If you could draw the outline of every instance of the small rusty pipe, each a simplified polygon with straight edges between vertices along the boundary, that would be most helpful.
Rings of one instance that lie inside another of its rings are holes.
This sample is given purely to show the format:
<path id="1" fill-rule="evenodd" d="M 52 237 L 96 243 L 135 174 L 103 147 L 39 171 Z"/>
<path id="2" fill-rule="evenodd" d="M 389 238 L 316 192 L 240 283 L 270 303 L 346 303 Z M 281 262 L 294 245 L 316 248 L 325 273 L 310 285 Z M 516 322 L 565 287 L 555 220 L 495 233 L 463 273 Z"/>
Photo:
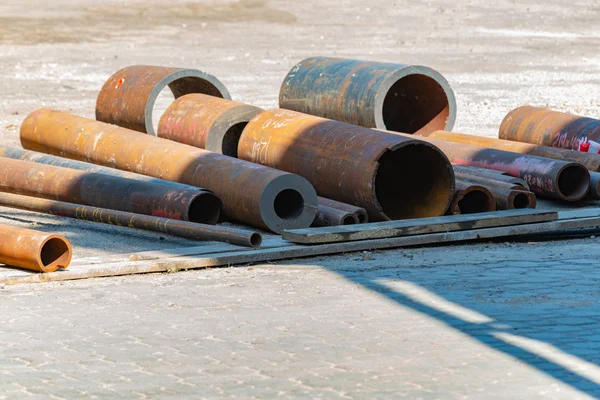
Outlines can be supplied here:
<path id="1" fill-rule="evenodd" d="M 152 231 L 196 240 L 219 241 L 242 246 L 259 247 L 262 241 L 262 236 L 259 232 L 189 222 L 126 212 L 82 205 L 65 202 L 37 198 L 8 193 L 0 193 L 0 206 L 14 208 L 94 222 Z"/>
<path id="2" fill-rule="evenodd" d="M 350 225 L 359 223 L 357 215 L 353 213 L 337 209 L 320 204 L 319 203 L 317 214 L 314 221 L 312 225 L 316 227 L 329 226 Z"/>
<path id="3" fill-rule="evenodd" d="M 590 172 L 590 190 L 588 196 L 589 197 L 595 199 L 600 199 L 600 172 Z"/>
<path id="4" fill-rule="evenodd" d="M 427 137 L 461 143 L 470 144 L 493 149 L 508 151 L 516 153 L 525 154 L 579 163 L 591 171 L 600 171 L 600 155 L 596 154 L 556 148 L 552 147 L 492 138 L 488 138 L 474 135 L 441 131 L 436 131 L 427 135 Z"/>
<path id="5" fill-rule="evenodd" d="M 310 183 L 303 177 L 167 140 L 146 135 L 116 126 L 56 111 L 44 109 L 32 112 L 21 125 L 21 143 L 24 148 L 94 163 L 206 188 L 213 191 L 223 202 L 223 214 L 237 221 L 281 233 L 285 229 L 309 227 L 317 211 L 317 195 Z"/>
<path id="6" fill-rule="evenodd" d="M 170 105 L 160 119 L 157 131 L 159 137 L 172 140 L 218 153 L 237 158 L 237 147 L 242 130 L 251 119 L 264 110 L 253 106 L 203 94 L 188 94 L 177 99 Z"/>
<path id="7" fill-rule="evenodd" d="M 303 60 L 292 68 L 285 78 L 280 89 L 279 100 L 280 108 L 287 109 L 341 121 L 369 128 L 376 128 L 408 133 L 422 132 L 426 133 L 435 130 L 451 130 L 455 122 L 456 104 L 454 94 L 445 78 L 439 73 L 428 67 L 337 58 L 315 57 Z"/>
<path id="8" fill-rule="evenodd" d="M 483 186 L 466 182 L 457 177 L 455 182 L 456 186 L 456 191 L 448 211 L 447 214 L 457 215 L 458 214 L 465 214 L 495 211 L 496 209 L 496 202 L 494 196 L 488 189 Z"/>
<path id="9" fill-rule="evenodd" d="M 578 150 L 580 141 L 585 139 L 600 143 L 600 120 L 530 106 L 523 106 L 510 111 L 502 122 L 499 131 L 499 138 L 501 139 L 565 149 Z"/>
<path id="10" fill-rule="evenodd" d="M 436 146 L 443 151 L 453 164 L 472 166 L 506 172 L 515 177 L 523 179 L 529 186 L 531 191 L 537 195 L 569 202 L 574 202 L 583 199 L 589 190 L 590 183 L 589 172 L 581 164 L 546 158 L 515 153 L 472 145 L 452 142 L 420 136 L 418 140 L 423 140 Z M 415 136 L 396 133 L 402 136 L 414 137 Z"/>
<path id="11" fill-rule="evenodd" d="M 358 220 L 358 223 L 368 223 L 368 215 L 365 209 L 360 207 L 330 199 L 318 196 L 318 204 L 355 214 Z"/>
<path id="12" fill-rule="evenodd" d="M 199 70 L 156 66 L 134 65 L 119 70 L 106 81 L 99 93 L 96 104 L 96 120 L 118 125 L 130 129 L 154 135 L 152 116 L 154 105 L 159 94 L 167 85 L 175 98 L 191 93 L 202 93 L 212 96 L 230 99 L 230 94 L 222 83 L 214 76 Z"/>
<path id="13" fill-rule="evenodd" d="M 500 210 L 524 208 L 535 208 L 537 204 L 537 200 L 534 194 L 521 186 L 505 182 L 497 181 L 481 177 L 465 176 L 457 176 L 457 179 L 467 184 L 480 185 L 489 190 L 492 194 L 496 203 L 496 209 Z"/>
<path id="14" fill-rule="evenodd" d="M 8 158 L 0 156 L 0 191 L 71 202 L 79 204 L 176 219 L 215 224 L 218 220 L 222 203 L 214 194 L 193 189 L 175 191 L 171 186 L 133 180 L 125 178 L 96 173 L 91 173 Z"/>
<path id="15" fill-rule="evenodd" d="M 215 194 L 206 189 L 171 181 L 156 178 L 131 172 L 121 170 L 89 163 L 32 151 L 25 150 L 14 146 L 4 146 L 0 145 L 0 157 L 5 157 L 20 160 L 61 167 L 90 172 L 104 174 L 153 183 L 157 183 L 170 186 L 175 190 L 197 190 Z"/>
<path id="16" fill-rule="evenodd" d="M 436 216 L 443 215 L 448 207 L 454 193 L 454 175 L 448 159 L 434 146 L 429 143 L 292 111 L 277 109 L 260 113 L 248 123 L 241 136 L 238 148 L 238 156 L 242 159 L 301 175 L 310 181 L 321 196 L 362 207 L 366 210 L 372 221 Z"/>
<path id="17" fill-rule="evenodd" d="M 501 171 L 494 170 L 483 168 L 474 167 L 463 165 L 453 165 L 454 172 L 457 177 L 461 177 L 464 176 L 468 178 L 473 177 L 491 179 L 491 180 L 509 183 L 515 185 L 522 186 L 524 189 L 529 191 L 529 185 L 522 179 L 514 177 Z"/>
<path id="18" fill-rule="evenodd" d="M 67 239 L 62 236 L 38 231 L 14 227 L 6 225 L 0 225 L 0 263 L 7 265 L 26 269 L 39 272 L 53 272 L 60 268 L 65 270 L 71 262 L 72 254 L 72 248 Z"/>

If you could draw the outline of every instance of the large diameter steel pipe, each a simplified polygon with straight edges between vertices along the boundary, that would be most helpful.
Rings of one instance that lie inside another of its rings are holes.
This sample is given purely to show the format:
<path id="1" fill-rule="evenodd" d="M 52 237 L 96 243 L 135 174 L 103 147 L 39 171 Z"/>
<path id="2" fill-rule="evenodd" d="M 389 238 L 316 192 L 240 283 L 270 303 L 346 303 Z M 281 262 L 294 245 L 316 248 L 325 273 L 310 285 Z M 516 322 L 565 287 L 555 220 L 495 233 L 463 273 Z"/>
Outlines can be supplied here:
<path id="1" fill-rule="evenodd" d="M 463 181 L 457 177 L 456 182 L 456 190 L 447 214 L 456 215 L 495 211 L 496 209 L 496 203 L 492 193 L 488 189 L 483 186 Z"/>
<path id="2" fill-rule="evenodd" d="M 600 120 L 530 106 L 522 106 L 511 111 L 502 121 L 499 131 L 499 138 L 502 139 L 572 150 L 579 150 L 582 143 L 589 140 L 600 144 Z"/>
<path id="3" fill-rule="evenodd" d="M 177 99 L 166 109 L 159 122 L 157 132 L 159 137 L 172 140 L 218 153 L 237 158 L 237 147 L 242 130 L 251 119 L 264 110 L 254 106 L 202 94 L 188 94 Z"/>
<path id="4" fill-rule="evenodd" d="M 0 157 L 4 157 L 43 164 L 96 173 L 100 173 L 120 177 L 164 185 L 168 185 L 178 190 L 198 190 L 213 193 L 206 189 L 180 183 L 169 181 L 135 173 L 75 160 L 27 150 L 12 146 L 4 146 L 0 145 Z"/>
<path id="5" fill-rule="evenodd" d="M 6 225 L 0 225 L 0 263 L 7 265 L 26 269 L 39 272 L 53 272 L 60 268 L 65 270 L 70 263 L 72 256 L 72 248 L 67 239 L 62 236 L 38 231 L 14 227 Z"/>
<path id="6" fill-rule="evenodd" d="M 114 124 L 134 130 L 155 135 L 152 119 L 153 108 L 159 94 L 167 85 L 175 98 L 191 93 L 201 93 L 222 98 L 231 99 L 230 94 L 222 83 L 214 76 L 199 70 L 156 66 L 134 65 L 119 70 L 108 79 L 99 93 L 96 104 L 96 120 Z"/>
<path id="7" fill-rule="evenodd" d="M 71 169 L 0 157 L 0 191 L 52 199 L 105 208 L 176 219 L 213 224 L 217 223 L 222 203 L 214 194 L 196 189 L 179 190 L 167 185 L 139 181 L 97 173 L 90 173 Z"/>
<path id="8" fill-rule="evenodd" d="M 524 180 L 528 184 L 531 191 L 538 195 L 550 198 L 571 202 L 577 201 L 586 196 L 590 186 L 590 178 L 587 169 L 580 164 L 552 159 L 515 153 L 472 145 L 452 142 L 420 136 L 419 140 L 423 140 L 436 146 L 445 153 L 452 163 L 502 171 Z M 415 137 L 411 135 L 398 134 L 404 137 Z"/>
<path id="9" fill-rule="evenodd" d="M 545 146 L 499 139 L 489 138 L 473 135 L 443 131 L 435 131 L 426 136 L 427 137 L 461 143 L 469 144 L 517 153 L 537 156 L 579 163 L 592 171 L 600 171 L 600 155 L 596 154 Z"/>
<path id="10" fill-rule="evenodd" d="M 277 109 L 260 113 L 248 123 L 241 136 L 238 148 L 239 158 L 302 175 L 310 181 L 321 196 L 362 207 L 367 211 L 372 221 L 437 216 L 444 214 L 454 193 L 454 175 L 448 159 L 434 146 L 425 142 L 287 110 Z"/>
<path id="11" fill-rule="evenodd" d="M 451 130 L 455 122 L 456 104 L 454 94 L 447 81 L 441 74 L 430 68 L 421 66 L 321 57 L 314 57 L 303 60 L 291 69 L 285 78 L 280 89 L 279 102 L 280 108 L 288 109 L 341 121 L 370 128 L 375 128 L 408 133 L 422 132 L 426 133 L 435 130 Z"/>
<path id="12" fill-rule="evenodd" d="M 152 231 L 197 240 L 219 241 L 237 245 L 252 247 L 259 247 L 262 241 L 262 236 L 259 232 L 189 222 L 126 212 L 38 198 L 8 193 L 0 193 L 0 206 L 8 207 L 94 222 Z"/>
<path id="13" fill-rule="evenodd" d="M 223 212 L 232 219 L 279 233 L 286 229 L 309 227 L 313 221 L 317 210 L 317 194 L 306 178 L 171 141 L 142 134 L 116 126 L 60 112 L 44 109 L 33 112 L 26 118 L 21 127 L 21 142 L 24 148 L 95 163 L 206 188 L 213 191 L 223 202 Z"/>

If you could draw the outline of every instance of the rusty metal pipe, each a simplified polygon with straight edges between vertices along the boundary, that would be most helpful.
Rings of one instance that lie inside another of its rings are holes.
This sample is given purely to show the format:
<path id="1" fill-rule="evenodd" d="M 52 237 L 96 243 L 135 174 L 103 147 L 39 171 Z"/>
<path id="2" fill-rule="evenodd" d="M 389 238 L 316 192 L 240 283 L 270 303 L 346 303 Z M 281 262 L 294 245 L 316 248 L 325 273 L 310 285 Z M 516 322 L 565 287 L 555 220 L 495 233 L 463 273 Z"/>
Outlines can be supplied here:
<path id="1" fill-rule="evenodd" d="M 588 196 L 594 199 L 600 199 L 600 172 L 590 172 L 590 190 Z"/>
<path id="2" fill-rule="evenodd" d="M 339 58 L 314 57 L 303 60 L 292 68 L 285 78 L 280 89 L 279 100 L 280 108 L 287 109 L 341 121 L 369 128 L 376 128 L 408 133 L 425 132 L 442 129 L 451 130 L 455 122 L 456 104 L 454 94 L 445 78 L 439 73 L 428 67 L 420 66 L 345 59 Z"/>
<path id="3" fill-rule="evenodd" d="M 126 212 L 82 205 L 65 202 L 37 198 L 8 193 L 0 193 L 0 206 L 8 207 L 94 222 L 152 231 L 196 240 L 219 241 L 242 246 L 259 247 L 262 241 L 262 236 L 259 232 L 189 222 Z"/>
<path id="4" fill-rule="evenodd" d="M 193 189 L 185 190 L 174 190 L 171 186 L 139 181 L 97 173 L 91 173 L 59 167 L 0 157 L 0 191 L 71 202 L 79 204 L 176 219 L 215 224 L 218 220 L 222 203 L 214 194 Z"/>
<path id="5" fill-rule="evenodd" d="M 510 111 L 502 122 L 499 131 L 499 138 L 508 140 L 573 150 L 579 150 L 580 141 L 586 139 L 596 142 L 600 142 L 600 120 L 530 106 L 523 106 Z"/>
<path id="6" fill-rule="evenodd" d="M 223 213 L 236 221 L 264 228 L 280 233 L 285 229 L 309 227 L 317 211 L 317 194 L 306 178 L 171 141 L 146 135 L 116 126 L 56 111 L 43 109 L 31 113 L 21 125 L 21 143 L 24 148 L 95 163 L 206 188 L 213 191 L 223 202 Z"/>
<path id="7" fill-rule="evenodd" d="M 455 182 L 456 186 L 456 191 L 447 213 L 452 215 L 496 211 L 496 202 L 494 196 L 488 189 L 483 186 L 466 182 L 457 177 Z"/>
<path id="8" fill-rule="evenodd" d="M 277 109 L 260 113 L 248 123 L 241 136 L 237 152 L 241 159 L 299 174 L 307 178 L 321 196 L 362 207 L 366 210 L 371 221 L 436 216 L 444 214 L 454 194 L 454 175 L 448 159 L 434 146 L 429 143 L 292 111 Z"/>
<path id="9" fill-rule="evenodd" d="M 480 185 L 489 190 L 492 194 L 496 203 L 496 209 L 500 210 L 524 208 L 535 208 L 537 204 L 536 196 L 531 192 L 518 185 L 514 185 L 510 183 L 498 181 L 481 177 L 465 176 L 458 176 L 457 179 L 467 184 Z"/>
<path id="10" fill-rule="evenodd" d="M 436 146 L 445 153 L 452 163 L 502 171 L 524 180 L 529 186 L 531 191 L 537 195 L 570 202 L 578 201 L 585 197 L 589 189 L 590 183 L 589 172 L 581 164 L 528 155 L 521 154 L 471 145 L 424 137 L 418 138 Z M 396 133 L 407 138 L 415 136 Z"/>
<path id="11" fill-rule="evenodd" d="M 358 223 L 368 223 L 368 215 L 365 209 L 360 207 L 330 199 L 318 196 L 318 204 L 355 214 L 358 220 Z"/>
<path id="12" fill-rule="evenodd" d="M 549 158 L 566 161 L 577 162 L 592 171 L 600 171 L 600 155 L 596 154 L 556 148 L 552 147 L 499 139 L 489 138 L 473 135 L 442 131 L 436 131 L 427 135 L 427 137 L 454 142 L 474 145 L 517 153 Z"/>
<path id="13" fill-rule="evenodd" d="M 134 130 L 155 135 L 152 119 L 153 108 L 158 96 L 163 89 L 168 86 L 175 98 L 191 93 L 201 93 L 222 98 L 231 99 L 230 94 L 222 83 L 214 76 L 199 70 L 156 66 L 134 65 L 119 70 L 108 79 L 99 93 L 96 104 L 96 120 L 114 124 Z"/>
<path id="14" fill-rule="evenodd" d="M 320 227 L 323 226 L 329 226 L 350 225 L 359 223 L 357 215 L 353 213 L 337 209 L 320 204 L 318 206 L 318 211 L 312 226 Z"/>
<path id="15" fill-rule="evenodd" d="M 475 167 L 463 165 L 452 165 L 456 176 L 475 177 L 490 179 L 496 181 L 504 182 L 509 183 L 515 185 L 521 186 L 527 190 L 530 190 L 528 184 L 522 179 L 512 176 L 501 171 Z"/>
<path id="16" fill-rule="evenodd" d="M 239 139 L 243 129 L 250 120 L 264 110 L 253 106 L 207 95 L 199 94 L 188 94 L 177 99 L 170 105 L 162 116 L 158 125 L 158 136 L 167 139 L 237 158 L 237 150 Z"/>
<path id="17" fill-rule="evenodd" d="M 60 235 L 50 234 L 43 232 L 4 225 L 0 225 L 0 263 L 11 266 L 22 268 L 39 272 L 53 272 L 60 268 L 65 270 L 71 262 L 72 254 L 72 248 L 67 239 Z"/>

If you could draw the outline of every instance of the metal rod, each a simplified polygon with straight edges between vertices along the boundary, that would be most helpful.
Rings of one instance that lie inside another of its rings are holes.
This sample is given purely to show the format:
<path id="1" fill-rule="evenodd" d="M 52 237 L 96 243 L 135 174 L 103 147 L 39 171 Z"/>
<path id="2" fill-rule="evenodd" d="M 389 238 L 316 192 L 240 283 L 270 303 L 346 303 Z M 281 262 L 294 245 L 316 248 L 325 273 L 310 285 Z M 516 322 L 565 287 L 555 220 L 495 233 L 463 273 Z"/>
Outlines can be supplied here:
<path id="1" fill-rule="evenodd" d="M 24 148 L 103 165 L 206 188 L 214 192 L 223 202 L 223 213 L 234 220 L 280 233 L 284 230 L 311 226 L 317 211 L 317 195 L 310 183 L 303 177 L 167 140 L 140 133 L 116 126 L 56 111 L 44 109 L 32 112 L 21 125 L 21 142 Z"/>
<path id="2" fill-rule="evenodd" d="M 449 161 L 436 147 L 426 142 L 287 110 L 277 109 L 261 113 L 248 123 L 241 136 L 238 148 L 238 156 L 242 159 L 301 175 L 310 181 L 321 196 L 362 207 L 368 212 L 371 221 L 437 216 L 443 215 L 448 207 L 454 193 L 454 175 Z"/>
<path id="3" fill-rule="evenodd" d="M 196 240 L 219 241 L 242 246 L 259 247 L 262 241 L 262 236 L 258 232 L 169 219 L 82 205 L 13 194 L 9 193 L 0 193 L 0 206 L 8 207 L 94 222 L 152 231 Z"/>
<path id="4" fill-rule="evenodd" d="M 384 129 L 408 133 L 425 132 L 442 129 L 451 130 L 454 124 L 456 113 L 456 103 L 453 91 L 444 77 L 429 67 L 325 57 L 313 57 L 301 61 L 290 70 L 281 85 L 278 105 L 282 108 L 328 118 L 366 127 Z"/>
<path id="5" fill-rule="evenodd" d="M 199 70 L 156 66 L 134 65 L 119 70 L 106 81 L 99 93 L 96 104 L 96 120 L 117 125 L 156 136 L 152 120 L 153 109 L 157 98 L 161 91 L 168 86 L 175 98 L 191 93 L 202 93 L 222 98 L 231 99 L 230 94 L 222 83 L 214 76 Z"/>
<path id="6" fill-rule="evenodd" d="M 0 263 L 7 265 L 26 269 L 39 272 L 53 272 L 60 268 L 65 270 L 71 262 L 72 254 L 72 248 L 67 239 L 60 235 L 51 234 L 43 232 L 4 225 L 0 225 Z"/>

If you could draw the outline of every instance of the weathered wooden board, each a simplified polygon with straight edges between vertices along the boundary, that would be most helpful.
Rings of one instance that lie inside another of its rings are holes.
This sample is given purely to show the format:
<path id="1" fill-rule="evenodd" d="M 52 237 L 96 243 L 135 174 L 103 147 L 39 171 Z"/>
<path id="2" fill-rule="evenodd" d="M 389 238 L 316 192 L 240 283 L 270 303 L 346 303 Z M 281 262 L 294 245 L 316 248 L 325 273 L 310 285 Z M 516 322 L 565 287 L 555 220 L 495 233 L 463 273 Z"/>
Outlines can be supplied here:
<path id="1" fill-rule="evenodd" d="M 284 231 L 282 237 L 292 242 L 304 244 L 314 244 L 344 242 L 432 233 L 457 231 L 502 226 L 517 225 L 558 220 L 558 214 L 554 211 L 543 211 L 528 209 L 520 209 L 472 214 L 413 219 L 328 227 L 299 229 Z"/>

